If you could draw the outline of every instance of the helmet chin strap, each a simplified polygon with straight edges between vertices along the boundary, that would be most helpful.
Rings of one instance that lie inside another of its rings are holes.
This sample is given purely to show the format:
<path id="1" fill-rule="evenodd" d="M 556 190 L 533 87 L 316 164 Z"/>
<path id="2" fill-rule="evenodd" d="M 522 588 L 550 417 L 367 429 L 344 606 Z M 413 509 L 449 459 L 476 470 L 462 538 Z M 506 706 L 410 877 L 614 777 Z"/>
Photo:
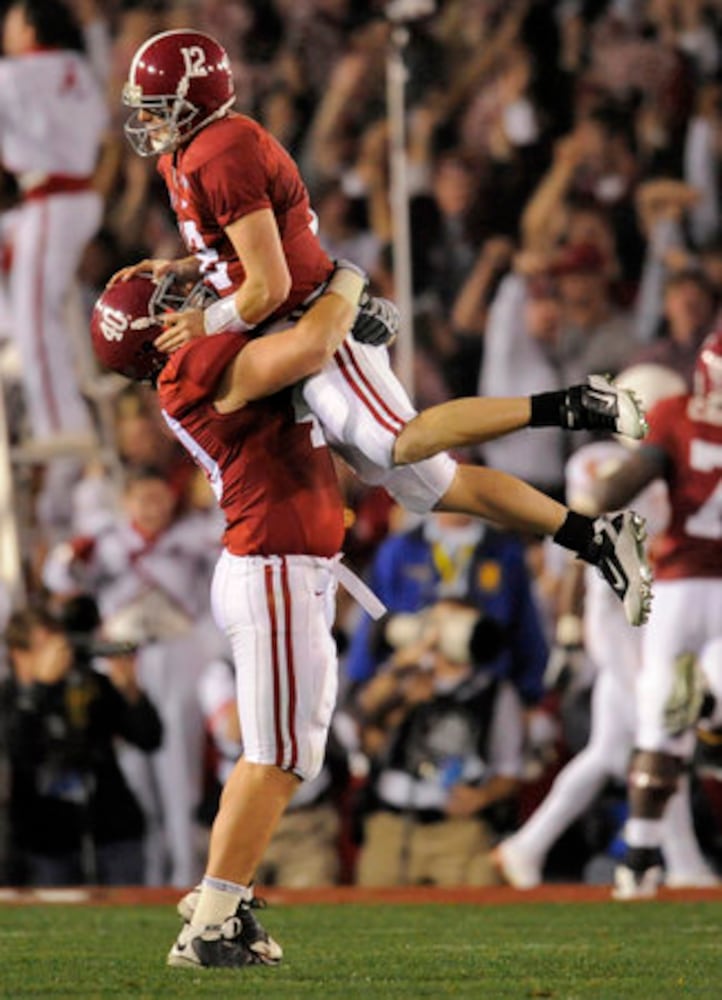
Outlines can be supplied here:
<path id="1" fill-rule="evenodd" d="M 217 109 L 197 124 L 183 136 L 181 138 L 182 143 L 192 137 L 203 128 L 214 121 L 226 115 L 235 102 L 235 95 Z"/>

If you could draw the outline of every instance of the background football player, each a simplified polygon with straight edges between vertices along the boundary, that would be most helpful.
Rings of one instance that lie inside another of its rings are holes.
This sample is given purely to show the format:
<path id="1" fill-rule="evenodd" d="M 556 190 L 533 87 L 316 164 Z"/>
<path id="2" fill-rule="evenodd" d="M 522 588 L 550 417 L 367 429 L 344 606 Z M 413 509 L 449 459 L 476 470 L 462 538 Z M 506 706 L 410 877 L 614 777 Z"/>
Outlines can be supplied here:
<path id="1" fill-rule="evenodd" d="M 667 528 L 655 541 L 655 604 L 642 640 L 642 667 L 637 684 L 636 750 L 629 773 L 630 816 L 624 832 L 628 848 L 623 865 L 618 868 L 616 894 L 621 898 L 655 894 L 661 875 L 658 856 L 664 809 L 693 750 L 694 729 L 703 697 L 699 663 L 704 662 L 705 679 L 718 704 L 722 706 L 722 659 L 718 639 L 722 634 L 722 329 L 705 340 L 696 365 L 693 392 L 660 401 L 649 413 L 650 433 L 645 441 L 618 470 L 596 484 L 593 497 L 599 508 L 619 507 L 658 477 L 667 483 L 671 513 Z"/>

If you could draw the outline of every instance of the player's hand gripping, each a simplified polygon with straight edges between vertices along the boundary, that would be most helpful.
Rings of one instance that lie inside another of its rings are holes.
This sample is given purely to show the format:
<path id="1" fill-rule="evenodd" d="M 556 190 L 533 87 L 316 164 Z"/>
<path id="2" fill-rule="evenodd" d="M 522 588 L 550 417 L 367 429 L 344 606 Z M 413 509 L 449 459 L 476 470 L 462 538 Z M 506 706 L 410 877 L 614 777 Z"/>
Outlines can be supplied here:
<path id="1" fill-rule="evenodd" d="M 154 345 L 160 352 L 171 353 L 193 340 L 205 336 L 204 317 L 204 311 L 199 308 L 192 308 L 177 312 L 169 312 L 160 317 L 164 330 L 162 334 L 154 340 Z"/>
<path id="2" fill-rule="evenodd" d="M 152 258 L 146 258 L 134 264 L 121 268 L 111 276 L 107 285 L 111 286 L 121 281 L 126 281 L 138 274 L 150 275 L 153 280 L 157 282 L 169 272 L 173 272 L 180 281 L 195 280 L 199 277 L 199 266 L 195 255 L 178 259 Z"/>

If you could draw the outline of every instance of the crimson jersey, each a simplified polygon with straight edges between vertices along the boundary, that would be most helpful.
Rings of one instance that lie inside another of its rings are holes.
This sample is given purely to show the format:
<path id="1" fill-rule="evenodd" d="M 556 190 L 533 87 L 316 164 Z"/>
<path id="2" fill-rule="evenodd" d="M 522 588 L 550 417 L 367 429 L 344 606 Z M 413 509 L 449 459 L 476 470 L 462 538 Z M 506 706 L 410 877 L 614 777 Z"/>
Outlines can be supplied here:
<path id="1" fill-rule="evenodd" d="M 330 275 L 333 265 L 316 237 L 316 218 L 310 207 L 308 193 L 294 161 L 278 142 L 259 124 L 242 115 L 233 113 L 202 129 L 188 144 L 159 159 L 158 168 L 166 183 L 182 236 L 189 251 L 198 257 L 205 279 L 223 296 L 243 283 L 245 272 L 224 230 L 232 223 L 255 211 L 270 208 L 275 216 L 292 281 L 291 294 L 275 315 L 282 316 L 297 306 Z"/>
<path id="2" fill-rule="evenodd" d="M 650 429 L 644 445 L 662 449 L 668 460 L 667 479 L 671 512 L 668 528 L 655 540 L 655 576 L 660 579 L 669 579 L 722 576 L 722 426 L 695 419 L 695 409 L 700 403 L 691 396 L 677 396 L 659 402 L 648 414 Z"/>
<path id="3" fill-rule="evenodd" d="M 234 555 L 306 554 L 331 558 L 340 550 L 344 533 L 343 506 L 330 453 L 324 442 L 315 440 L 315 424 L 309 419 L 298 421 L 294 408 L 291 388 L 254 402 L 230 414 L 218 414 L 213 405 L 213 392 L 225 368 L 249 339 L 233 331 L 190 342 L 172 355 L 162 372 L 158 383 L 159 400 L 166 422 L 208 477 L 226 519 L 225 546 Z"/>

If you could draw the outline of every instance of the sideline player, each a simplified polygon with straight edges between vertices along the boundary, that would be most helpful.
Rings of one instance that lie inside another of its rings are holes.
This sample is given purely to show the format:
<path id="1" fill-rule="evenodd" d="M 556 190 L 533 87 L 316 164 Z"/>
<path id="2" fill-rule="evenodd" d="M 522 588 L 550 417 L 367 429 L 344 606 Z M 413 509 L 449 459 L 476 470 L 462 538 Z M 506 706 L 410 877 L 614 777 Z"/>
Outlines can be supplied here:
<path id="1" fill-rule="evenodd" d="M 661 401 L 649 412 L 650 430 L 647 440 L 618 470 L 598 483 L 593 495 L 598 509 L 617 508 L 657 478 L 667 481 L 671 514 L 668 526 L 655 542 L 655 606 L 642 639 L 642 666 L 637 685 L 637 716 L 635 750 L 628 775 L 630 815 L 625 827 L 626 855 L 616 874 L 616 898 L 631 898 L 654 895 L 661 879 L 659 855 L 664 810 L 693 751 L 695 726 L 702 701 L 701 671 L 716 701 L 718 713 L 722 711 L 722 662 L 719 639 L 722 635 L 722 329 L 704 341 L 695 368 L 693 392 Z"/>
<path id="2" fill-rule="evenodd" d="M 548 794 L 522 827 L 497 847 L 493 855 L 503 877 L 517 888 L 528 889 L 540 884 L 547 853 L 564 831 L 588 808 L 610 778 L 624 779 L 634 745 L 636 704 L 635 681 L 640 668 L 642 633 L 628 626 L 608 588 L 582 564 L 570 559 L 562 585 L 562 612 L 558 619 L 555 651 L 549 661 L 547 683 L 553 683 L 562 669 L 575 673 L 586 651 L 595 671 L 591 705 L 591 729 L 588 743 L 558 774 Z M 665 867 L 665 883 L 669 886 L 710 886 L 718 882 L 702 855 L 694 833 L 689 804 L 689 782 L 686 774 L 665 813 L 662 843 Z M 630 452 L 621 442 L 606 440 L 589 443 L 575 452 L 566 467 L 567 495 L 576 509 L 587 510 L 594 481 L 622 463 Z M 643 364 L 624 370 L 617 383 L 635 391 L 647 409 L 665 397 L 686 393 L 684 378 L 661 365 Z M 635 498 L 635 506 L 645 518 L 654 545 L 654 536 L 664 529 L 669 514 L 665 485 L 657 480 Z"/>
<path id="3" fill-rule="evenodd" d="M 52 449 L 89 448 L 93 443 L 92 421 L 75 374 L 72 337 L 64 319 L 67 296 L 84 247 L 101 223 L 102 197 L 91 185 L 108 116 L 105 98 L 85 56 L 81 31 L 65 4 L 52 0 L 17 0 L 9 5 L 3 21 L 3 57 L 0 61 L 0 157 L 3 167 L 15 176 L 22 198 L 12 228 L 12 263 L 9 292 L 12 334 L 19 349 L 31 437 L 49 456 Z"/>
<path id="4" fill-rule="evenodd" d="M 332 272 L 332 263 L 319 244 L 305 186 L 292 159 L 261 125 L 231 110 L 235 97 L 227 54 L 216 41 L 203 33 L 180 29 L 155 35 L 139 48 L 132 61 L 123 100 L 136 110 L 126 124 L 126 134 L 141 156 L 159 155 L 159 171 L 165 179 L 189 256 L 178 261 L 145 260 L 121 270 L 111 280 L 111 287 L 147 270 L 156 278 L 171 272 L 188 279 L 200 275 L 221 297 L 207 308 L 183 309 L 164 318 L 165 331 L 155 344 L 161 351 L 172 351 L 193 338 L 229 331 L 257 333 L 311 301 Z M 519 480 L 492 469 L 458 465 L 443 452 L 529 426 L 618 429 L 637 438 L 644 434 L 644 421 L 631 396 L 597 378 L 589 385 L 517 400 L 463 399 L 417 414 L 392 371 L 385 346 L 360 342 L 347 337 L 321 372 L 304 383 L 303 396 L 310 413 L 320 421 L 326 441 L 347 460 L 365 482 L 383 485 L 394 498 L 414 512 L 444 509 L 476 515 L 513 529 L 554 535 L 556 541 L 597 564 L 624 603 L 629 621 L 640 625 L 649 610 L 649 586 L 642 563 L 642 521 L 630 512 L 594 522 L 584 519 Z M 382 331 L 386 324 L 373 302 L 363 318 Z"/>

